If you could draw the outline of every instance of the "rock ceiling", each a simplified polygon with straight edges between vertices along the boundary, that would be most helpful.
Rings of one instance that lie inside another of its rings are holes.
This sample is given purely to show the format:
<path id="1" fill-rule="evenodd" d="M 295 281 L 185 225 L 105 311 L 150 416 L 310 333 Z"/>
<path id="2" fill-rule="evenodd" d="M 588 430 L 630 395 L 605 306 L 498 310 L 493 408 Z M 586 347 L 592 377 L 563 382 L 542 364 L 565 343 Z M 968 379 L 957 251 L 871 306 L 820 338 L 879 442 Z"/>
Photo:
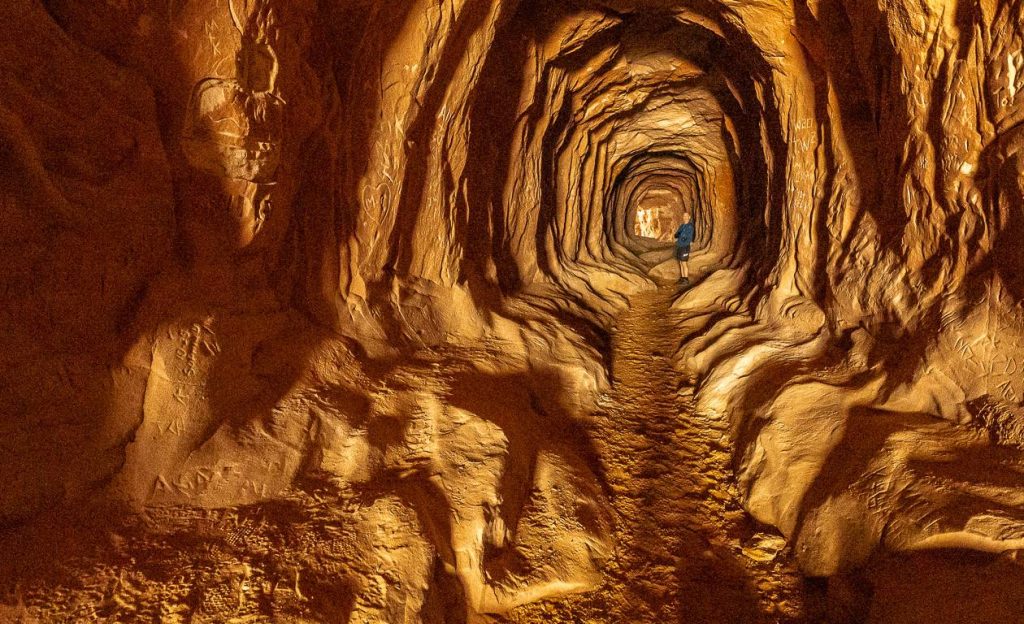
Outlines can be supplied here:
<path id="1" fill-rule="evenodd" d="M 5 0 L 0 7 L 0 259 L 0 620 L 23 622 L 1020 622 L 1024 574 L 1016 555 L 1024 544 L 1024 1 L 994 0 Z M 696 225 L 689 288 L 677 286 L 670 231 L 685 208 Z"/>

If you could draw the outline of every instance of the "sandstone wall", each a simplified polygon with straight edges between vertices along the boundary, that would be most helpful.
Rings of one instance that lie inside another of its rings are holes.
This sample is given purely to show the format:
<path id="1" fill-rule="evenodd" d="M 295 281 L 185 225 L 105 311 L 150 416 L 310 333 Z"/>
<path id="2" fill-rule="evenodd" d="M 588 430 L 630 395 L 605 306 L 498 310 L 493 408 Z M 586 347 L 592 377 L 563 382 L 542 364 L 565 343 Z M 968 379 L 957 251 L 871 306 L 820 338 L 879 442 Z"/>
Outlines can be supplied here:
<path id="1" fill-rule="evenodd" d="M 358 494 L 379 502 L 339 515 L 361 527 L 396 526 L 391 542 L 365 546 L 376 554 L 407 548 L 393 575 L 418 588 L 403 598 L 411 609 L 437 613 L 435 554 L 468 613 L 505 611 L 518 604 L 595 587 L 611 544 L 608 496 L 579 425 L 608 383 L 608 334 L 633 296 L 677 275 L 670 248 L 634 232 L 635 207 L 647 193 L 671 193 L 693 211 L 699 234 L 690 268 L 695 284 L 676 299 L 679 384 L 693 384 L 700 413 L 727 421 L 744 505 L 757 520 L 777 527 L 793 542 L 804 573 L 826 577 L 859 568 L 874 552 L 956 547 L 994 552 L 1024 548 L 1021 405 L 1024 400 L 1024 289 L 1019 242 L 1024 234 L 1024 3 L 1017 0 L 767 1 L 602 0 L 156 1 L 7 0 L 0 9 L 0 415 L 0 527 L 14 527 L 84 501 L 115 501 L 135 509 L 229 509 L 304 496 L 317 484 L 336 502 Z M 373 599 L 367 560 L 313 573 L 354 579 L 352 614 L 388 619 L 398 603 Z"/>

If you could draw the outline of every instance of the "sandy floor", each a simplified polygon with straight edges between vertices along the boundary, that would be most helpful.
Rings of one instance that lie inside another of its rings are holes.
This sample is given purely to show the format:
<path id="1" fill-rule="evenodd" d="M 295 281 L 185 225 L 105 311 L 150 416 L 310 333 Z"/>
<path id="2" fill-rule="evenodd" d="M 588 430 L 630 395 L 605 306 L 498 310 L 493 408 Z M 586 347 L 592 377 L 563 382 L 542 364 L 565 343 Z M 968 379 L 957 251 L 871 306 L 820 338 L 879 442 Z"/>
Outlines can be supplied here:
<path id="1" fill-rule="evenodd" d="M 605 581 L 598 591 L 526 606 L 493 622 L 515 623 L 758 623 L 820 621 L 821 590 L 807 585 L 795 572 L 782 538 L 768 529 L 756 527 L 739 507 L 731 479 L 730 454 L 722 424 L 693 414 L 691 388 L 678 388 L 669 355 L 675 352 L 673 320 L 668 308 L 675 290 L 661 290 L 637 296 L 630 311 L 620 318 L 613 339 L 612 386 L 584 427 L 597 457 L 597 469 L 615 509 L 616 551 L 605 568 Z M 353 593 L 345 578 L 377 578 L 384 564 L 395 565 L 394 551 L 429 557 L 429 546 L 422 538 L 406 544 L 403 536 L 419 536 L 415 514 L 383 486 L 367 499 L 339 499 L 336 492 L 297 489 L 279 502 L 220 510 L 155 508 L 139 516 L 84 512 L 65 519 L 59 514 L 15 539 L 25 553 L 18 571 L 0 566 L 0 621 L 6 621 L 3 610 L 27 615 L 22 604 L 32 608 L 34 617 L 23 622 L 150 621 L 179 624 L 194 622 L 345 622 Z M 384 549 L 384 558 L 374 558 L 364 539 L 386 511 L 400 543 Z M 511 415 L 521 414 L 530 400 L 514 378 L 504 386 L 484 385 L 490 393 L 500 389 Z M 458 607 L 441 601 L 433 605 L 435 620 L 458 613 Z M 365 502 L 366 518 L 353 511 L 358 501 Z M 415 383 L 423 383 L 428 374 L 416 368 Z"/>
<path id="2" fill-rule="evenodd" d="M 600 401 L 602 408 L 590 424 L 605 481 L 609 484 L 617 518 L 617 552 L 608 565 L 606 583 L 598 591 L 557 602 L 528 605 L 503 620 L 517 623 L 552 622 L 647 622 L 724 623 L 817 621 L 820 600 L 795 571 L 783 539 L 770 528 L 758 528 L 740 508 L 731 478 L 730 459 L 723 423 L 693 413 L 691 388 L 676 389 L 669 356 L 676 348 L 669 305 L 676 291 L 665 289 L 636 296 L 631 309 L 619 319 L 613 340 L 612 391 Z"/>

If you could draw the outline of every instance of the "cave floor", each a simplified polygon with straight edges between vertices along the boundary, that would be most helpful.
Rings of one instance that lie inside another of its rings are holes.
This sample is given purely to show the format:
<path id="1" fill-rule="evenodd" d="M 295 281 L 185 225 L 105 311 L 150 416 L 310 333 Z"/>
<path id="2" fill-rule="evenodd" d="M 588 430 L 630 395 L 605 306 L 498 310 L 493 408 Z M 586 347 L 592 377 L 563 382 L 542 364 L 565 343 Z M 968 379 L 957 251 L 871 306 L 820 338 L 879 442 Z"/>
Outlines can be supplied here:
<path id="1" fill-rule="evenodd" d="M 629 311 L 619 318 L 612 338 L 611 389 L 598 400 L 599 409 L 584 422 L 614 509 L 616 552 L 606 563 L 604 584 L 593 592 L 527 605 L 493 621 L 507 623 L 759 623 L 821 622 L 821 588 L 805 582 L 797 573 L 780 535 L 757 525 L 741 510 L 732 481 L 725 424 L 694 414 L 692 388 L 680 387 L 671 360 L 678 334 L 670 308 L 676 289 L 664 289 L 636 295 Z M 150 510 L 143 519 L 79 511 L 70 520 L 60 516 L 29 531 L 21 548 L 33 557 L 20 557 L 27 569 L 0 570 L 0 621 L 4 621 L 4 603 L 29 605 L 41 618 L 37 622 L 126 621 L 186 621 L 184 613 L 227 612 L 259 619 L 267 609 L 303 615 L 291 621 L 342 621 L 346 602 L 314 582 L 314 573 L 302 577 L 312 603 L 288 591 L 295 576 L 274 572 L 277 558 L 333 561 L 334 526 L 358 533 L 360 527 L 334 499 L 319 499 L 296 491 L 292 497 L 274 504 L 219 510 Z M 271 587 L 269 607 L 258 600 L 235 603 L 232 570 L 240 567 Z M 293 543 L 305 545 L 296 552 L 267 545 Z M 89 620 L 82 613 L 100 614 Z"/>
<path id="2" fill-rule="evenodd" d="M 612 387 L 590 425 L 603 476 L 610 488 L 616 516 L 616 552 L 607 565 L 605 582 L 597 591 L 556 601 L 526 605 L 503 620 L 520 624 L 539 622 L 630 622 L 731 623 L 819 621 L 821 591 L 811 587 L 797 572 L 783 538 L 772 529 L 758 526 L 740 507 L 732 476 L 725 423 L 695 414 L 691 387 L 677 388 L 678 375 L 672 370 L 671 355 L 677 347 L 670 304 L 678 292 L 673 287 L 636 295 L 629 310 L 618 319 L 612 343 Z"/>

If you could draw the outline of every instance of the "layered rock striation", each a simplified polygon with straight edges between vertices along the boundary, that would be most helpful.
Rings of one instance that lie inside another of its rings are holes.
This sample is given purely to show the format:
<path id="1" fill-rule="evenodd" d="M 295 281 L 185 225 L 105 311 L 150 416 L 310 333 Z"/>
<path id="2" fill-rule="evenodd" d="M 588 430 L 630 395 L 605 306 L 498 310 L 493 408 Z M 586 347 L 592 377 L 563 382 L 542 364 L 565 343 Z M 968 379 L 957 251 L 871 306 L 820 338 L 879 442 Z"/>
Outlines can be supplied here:
<path id="1" fill-rule="evenodd" d="M 875 569 L 878 621 L 913 621 L 887 557 L 908 557 L 928 570 L 933 552 L 975 551 L 981 558 L 1024 550 L 1024 282 L 1018 241 L 1024 236 L 1024 3 L 1017 0 L 941 1 L 494 0 L 158 1 L 7 0 L 0 9 L 0 445 L 0 531 L 18 557 L 2 573 L 19 617 L 66 618 L 83 600 L 59 574 L 88 578 L 109 589 L 93 613 L 211 622 L 229 613 L 294 621 L 464 621 L 602 587 L 620 523 L 607 447 L 594 444 L 593 419 L 614 378 L 611 334 L 632 301 L 678 276 L 670 235 L 683 210 L 694 215 L 691 287 L 671 296 L 673 386 L 693 395 L 692 413 L 726 431 L 739 502 L 756 521 L 782 532 L 802 574 L 844 580 Z M 50 529 L 85 523 L 62 547 L 77 554 L 61 572 Z M 1000 579 L 1018 579 L 1020 567 L 999 558 Z M 94 540 L 117 542 L 95 555 Z"/>

